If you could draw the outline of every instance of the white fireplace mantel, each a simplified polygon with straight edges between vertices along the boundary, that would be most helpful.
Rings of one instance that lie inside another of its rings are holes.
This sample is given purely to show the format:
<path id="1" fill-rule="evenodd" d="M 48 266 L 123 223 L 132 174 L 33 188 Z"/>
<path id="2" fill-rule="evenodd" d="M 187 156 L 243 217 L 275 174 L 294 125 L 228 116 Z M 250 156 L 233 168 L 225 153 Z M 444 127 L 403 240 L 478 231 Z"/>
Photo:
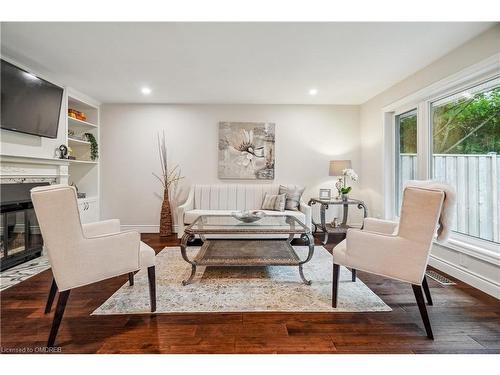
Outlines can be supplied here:
<path id="1" fill-rule="evenodd" d="M 52 158 L 38 158 L 10 155 L 0 155 L 0 177 L 2 183 L 22 182 L 25 180 L 40 180 L 53 181 L 57 183 L 68 183 L 68 168 L 69 162 L 68 160 Z"/>

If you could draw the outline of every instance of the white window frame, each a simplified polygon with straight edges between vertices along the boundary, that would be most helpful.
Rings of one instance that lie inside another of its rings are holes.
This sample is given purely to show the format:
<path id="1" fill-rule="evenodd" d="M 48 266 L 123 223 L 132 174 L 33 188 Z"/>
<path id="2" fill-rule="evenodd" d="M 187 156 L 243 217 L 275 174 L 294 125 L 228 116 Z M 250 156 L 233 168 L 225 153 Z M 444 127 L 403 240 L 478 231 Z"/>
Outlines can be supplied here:
<path id="1" fill-rule="evenodd" d="M 397 212 L 395 212 L 396 159 L 395 147 L 396 125 L 395 116 L 417 107 L 417 179 L 428 179 L 432 178 L 431 162 L 432 158 L 432 123 L 430 113 L 431 103 L 442 98 L 476 85 L 480 83 L 500 76 L 500 53 L 448 77 L 391 104 L 383 108 L 384 134 L 384 171 L 389 173 L 384 173 L 384 218 L 391 220 L 397 219 Z M 500 252 L 498 252 L 498 245 L 492 242 L 453 232 L 446 245 L 453 249 L 500 265 Z"/>

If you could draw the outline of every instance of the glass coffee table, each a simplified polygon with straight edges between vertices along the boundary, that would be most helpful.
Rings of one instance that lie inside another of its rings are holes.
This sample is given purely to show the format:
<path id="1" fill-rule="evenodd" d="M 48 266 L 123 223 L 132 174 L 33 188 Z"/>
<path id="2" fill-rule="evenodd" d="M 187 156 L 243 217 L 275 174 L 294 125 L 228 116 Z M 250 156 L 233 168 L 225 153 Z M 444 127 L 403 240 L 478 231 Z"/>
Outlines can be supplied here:
<path id="1" fill-rule="evenodd" d="M 310 285 L 311 281 L 304 277 L 302 265 L 311 260 L 314 252 L 314 241 L 310 229 L 294 217 L 290 216 L 267 216 L 253 223 L 244 223 L 231 216 L 223 215 L 202 215 L 186 228 L 181 241 L 181 253 L 184 260 L 192 266 L 191 273 L 188 279 L 183 281 L 183 285 L 189 284 L 195 276 L 197 266 L 216 266 L 220 267 L 243 266 L 293 266 L 298 267 L 300 277 L 305 284 Z M 300 259 L 290 243 L 296 235 L 299 235 L 309 249 L 306 259 Z M 194 240 L 195 236 L 199 236 L 203 243 L 201 249 L 193 259 L 189 259 L 186 252 L 188 243 Z M 214 238 L 220 235 L 224 237 L 236 237 L 232 239 L 206 239 L 207 234 Z M 258 236 L 277 237 L 285 236 L 285 239 L 263 239 Z M 251 234 L 252 238 L 237 238 Z"/>

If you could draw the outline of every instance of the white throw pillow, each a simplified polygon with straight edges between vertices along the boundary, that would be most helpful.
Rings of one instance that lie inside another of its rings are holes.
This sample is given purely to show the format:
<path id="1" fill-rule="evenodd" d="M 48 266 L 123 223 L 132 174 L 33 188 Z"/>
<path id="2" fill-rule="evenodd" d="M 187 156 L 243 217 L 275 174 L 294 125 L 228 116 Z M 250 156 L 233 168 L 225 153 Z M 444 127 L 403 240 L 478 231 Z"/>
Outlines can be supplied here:
<path id="1" fill-rule="evenodd" d="M 290 187 L 280 185 L 279 190 L 279 194 L 286 194 L 286 198 L 285 207 L 286 210 L 290 210 L 299 211 L 300 200 L 305 188 L 299 187 L 298 186 Z"/>
<path id="2" fill-rule="evenodd" d="M 286 198 L 286 194 L 271 195 L 271 194 L 266 193 L 263 200 L 262 204 L 261 209 L 266 210 L 280 211 L 284 211 L 285 209 Z"/>

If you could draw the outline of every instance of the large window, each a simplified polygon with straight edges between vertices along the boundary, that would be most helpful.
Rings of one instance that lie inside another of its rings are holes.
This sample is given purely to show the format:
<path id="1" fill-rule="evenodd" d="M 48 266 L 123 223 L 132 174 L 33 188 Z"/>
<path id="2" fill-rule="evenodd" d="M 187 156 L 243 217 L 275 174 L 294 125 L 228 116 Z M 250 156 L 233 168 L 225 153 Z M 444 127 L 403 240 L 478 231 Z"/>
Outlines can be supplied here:
<path id="1" fill-rule="evenodd" d="M 395 190 L 396 194 L 395 205 L 395 212 L 399 213 L 401 205 L 402 192 L 405 184 L 408 180 L 416 179 L 417 155 L 417 109 L 412 110 L 395 116 L 396 126 L 396 143 L 395 147 L 396 153 Z"/>
<path id="2" fill-rule="evenodd" d="M 408 179 L 431 179 L 446 182 L 454 186 L 457 194 L 457 200 L 453 232 L 450 244 L 459 249 L 470 251 L 500 252 L 500 167 L 500 69 L 497 58 L 493 57 L 385 107 L 385 130 L 392 129 L 392 132 L 385 132 L 386 150 L 391 157 L 385 159 L 395 167 L 394 173 L 385 177 L 386 184 L 385 195 L 387 200 L 384 206 L 386 217 L 392 218 L 399 216 L 403 187 Z"/>
<path id="3" fill-rule="evenodd" d="M 453 229 L 460 233 L 490 241 L 499 242 L 499 225 L 500 145 L 500 79 L 495 79 L 445 97 L 431 103 L 432 147 L 432 179 L 446 181 L 455 187 L 457 195 L 456 221 Z"/>

